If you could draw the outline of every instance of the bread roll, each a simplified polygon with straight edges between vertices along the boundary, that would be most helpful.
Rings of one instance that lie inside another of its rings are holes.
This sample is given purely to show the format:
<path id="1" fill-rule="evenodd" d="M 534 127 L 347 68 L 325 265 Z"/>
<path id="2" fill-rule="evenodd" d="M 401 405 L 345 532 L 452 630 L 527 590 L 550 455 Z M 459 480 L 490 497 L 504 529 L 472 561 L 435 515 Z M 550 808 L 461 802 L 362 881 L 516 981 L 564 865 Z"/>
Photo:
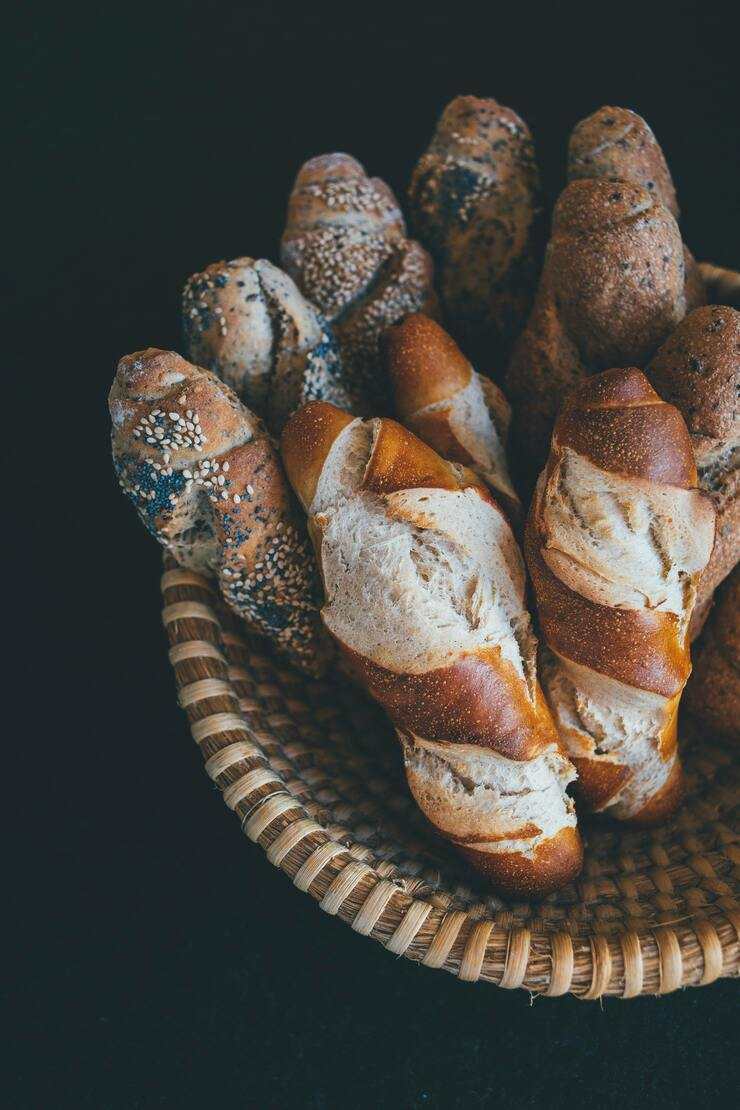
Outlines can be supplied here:
<path id="1" fill-rule="evenodd" d="M 407 238 L 402 213 L 392 190 L 379 178 L 369 178 L 361 164 L 347 154 L 335 153 L 312 158 L 300 169 L 291 195 L 281 250 L 282 264 L 308 299 L 319 309 L 334 328 L 346 373 L 365 402 L 361 414 L 388 410 L 389 397 L 379 364 L 378 343 L 382 331 L 408 314 L 419 311 L 434 315 L 437 311 L 431 258 L 419 243 Z"/>
<path id="2" fill-rule="evenodd" d="M 740 362 L 740 312 L 727 306 L 704 306 L 691 312 L 659 349 L 646 371 L 650 382 L 661 397 L 678 408 L 687 423 L 696 459 L 700 487 L 711 496 L 717 515 L 717 532 L 714 550 L 699 587 L 697 606 L 706 614 L 713 591 L 740 560 Z M 692 623 L 692 634 L 701 630 L 699 620 Z"/>
<path id="3" fill-rule="evenodd" d="M 448 104 L 440 118 L 430 144 L 413 171 L 409 192 L 412 228 L 434 259 L 438 286 L 447 321 L 454 335 L 479 357 L 500 356 L 519 331 L 530 308 L 536 281 L 536 231 L 540 206 L 540 186 L 533 141 L 527 125 L 516 113 L 492 100 L 460 95 Z M 490 371 L 500 375 L 505 367 L 497 363 Z"/>
<path id="4" fill-rule="evenodd" d="M 498 501 L 515 521 L 519 519 L 521 506 L 509 475 L 505 451 L 510 417 L 509 405 L 502 392 L 491 380 L 476 372 L 452 338 L 438 323 L 421 314 L 415 314 L 385 332 L 382 342 L 397 415 L 401 421 L 445 459 L 469 466 L 488 484 Z"/>
<path id="5" fill-rule="evenodd" d="M 192 365 L 175 353 L 151 348 L 121 358 L 109 397 L 114 465 L 121 484 L 148 530 L 182 566 L 217 576 L 223 597 L 253 631 L 268 637 L 286 659 L 311 675 L 321 673 L 331 655 L 330 644 L 321 627 L 318 614 L 319 585 L 305 523 L 294 502 L 276 450 L 262 424 L 214 374 Z"/>
<path id="6" fill-rule="evenodd" d="M 698 490 L 690 438 L 679 411 L 659 399 L 639 369 L 608 370 L 583 382 L 570 396 L 556 424 L 548 464 L 539 481 L 527 524 L 525 546 L 543 637 L 548 650 L 542 673 L 544 686 L 561 736 L 578 771 L 577 793 L 588 807 L 621 819 L 649 823 L 662 820 L 676 807 L 681 781 L 676 725 L 679 700 L 690 671 L 688 628 L 701 575 L 710 557 L 714 536 L 714 512 L 709 498 Z"/>
<path id="7" fill-rule="evenodd" d="M 270 430 L 278 434 L 291 412 L 309 400 L 324 399 L 350 411 L 360 401 L 343 371 L 331 328 L 314 306 L 304 298 L 290 277 L 270 262 L 243 257 L 227 262 L 217 262 L 189 278 L 183 291 L 182 314 L 188 356 L 195 364 L 213 371 L 233 388 L 242 401 L 263 416 Z"/>
<path id="8" fill-rule="evenodd" d="M 736 568 L 718 591 L 712 614 L 701 640 L 695 649 L 694 669 L 687 685 L 684 700 L 685 707 L 701 727 L 701 735 L 710 740 L 714 734 L 735 741 L 740 741 L 740 568 Z"/>
<path id="9" fill-rule="evenodd" d="M 502 891 L 519 896 L 544 893 L 570 880 L 580 869 L 582 852 L 573 805 L 565 791 L 574 771 L 563 754 L 536 677 L 535 644 L 524 602 L 525 570 L 508 522 L 481 482 L 469 470 L 443 460 L 407 430 L 389 419 L 355 420 L 331 406 L 315 402 L 291 417 L 281 437 L 287 474 L 307 512 L 325 587 L 322 617 L 349 668 L 390 715 L 401 742 L 409 787 L 426 818 Z"/>

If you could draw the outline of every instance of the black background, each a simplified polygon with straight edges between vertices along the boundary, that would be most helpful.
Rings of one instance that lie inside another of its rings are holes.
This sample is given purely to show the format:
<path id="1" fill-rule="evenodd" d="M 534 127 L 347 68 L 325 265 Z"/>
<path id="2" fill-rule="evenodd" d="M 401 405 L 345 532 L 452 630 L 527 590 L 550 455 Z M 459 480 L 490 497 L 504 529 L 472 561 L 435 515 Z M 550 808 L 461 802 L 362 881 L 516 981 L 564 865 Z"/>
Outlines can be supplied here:
<path id="1" fill-rule="evenodd" d="M 393 957 L 318 910 L 247 842 L 205 777 L 175 698 L 160 621 L 159 555 L 116 490 L 108 460 L 106 394 L 118 356 L 143 346 L 178 347 L 178 295 L 185 276 L 212 260 L 246 254 L 275 258 L 286 198 L 295 170 L 306 157 L 330 149 L 348 149 L 401 192 L 444 102 L 460 91 L 495 96 L 523 114 L 534 130 L 550 200 L 562 184 L 565 141 L 571 125 L 604 102 L 632 106 L 648 118 L 667 152 L 679 188 L 685 237 L 698 256 L 728 265 L 740 264 L 740 216 L 737 199 L 740 91 L 730 5 L 488 5 L 486 19 L 473 7 L 389 5 L 157 4 L 147 6 L 31 8 L 14 29 L 5 178 L 13 190 L 4 258 L 4 471 L 21 510 L 4 547 L 15 564 L 5 577 L 6 645 L 19 669 L 3 700 L 7 718 L 5 806 L 11 814 L 8 918 L 22 927 L 3 953 L 11 978 L 9 1061 L 12 1106 L 138 1107 L 161 1106 L 394 1107 L 724 1105 L 737 1084 L 736 984 L 726 982 L 664 998 L 590 1004 L 464 984 Z"/>

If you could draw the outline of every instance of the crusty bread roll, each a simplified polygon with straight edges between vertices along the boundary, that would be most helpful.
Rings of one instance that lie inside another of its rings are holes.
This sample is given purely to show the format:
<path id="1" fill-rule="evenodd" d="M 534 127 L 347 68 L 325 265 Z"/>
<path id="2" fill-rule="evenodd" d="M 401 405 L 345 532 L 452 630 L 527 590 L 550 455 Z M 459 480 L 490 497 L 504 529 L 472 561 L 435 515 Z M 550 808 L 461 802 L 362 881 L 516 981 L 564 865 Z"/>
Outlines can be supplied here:
<path id="1" fill-rule="evenodd" d="M 332 651 L 318 618 L 319 584 L 304 521 L 295 504 L 275 448 L 259 419 L 240 403 L 235 394 L 214 375 L 187 362 L 177 354 L 152 348 L 126 356 L 119 363 L 109 398 L 114 463 L 122 489 L 130 497 L 147 529 L 182 565 L 202 573 L 217 575 L 224 598 L 255 632 L 268 636 L 285 658 L 310 674 L 321 673 Z"/>
<path id="2" fill-rule="evenodd" d="M 368 177 L 362 165 L 348 154 L 337 153 L 319 156 L 306 162 L 298 173 L 289 202 L 281 250 L 282 263 L 307 298 L 316 305 L 333 326 L 346 372 L 364 403 L 360 414 L 387 410 L 389 399 L 379 366 L 378 343 L 384 329 L 416 310 L 436 314 L 432 259 L 419 243 L 407 238 L 403 216 L 393 192 L 381 179 Z"/>
<path id="3" fill-rule="evenodd" d="M 675 187 L 663 152 L 651 128 L 643 118 L 631 110 L 613 106 L 604 106 L 577 124 L 574 128 L 569 139 L 567 172 L 569 180 L 603 178 L 612 181 L 628 181 L 650 191 L 678 219 L 679 211 Z"/>
<path id="4" fill-rule="evenodd" d="M 695 717 L 705 735 L 709 738 L 712 733 L 740 742 L 740 566 L 736 568 L 718 591 L 712 614 L 701 640 L 696 647 L 693 672 L 687 685 L 683 702 L 689 713 Z"/>
<path id="5" fill-rule="evenodd" d="M 445 318 L 457 338 L 478 355 L 500 354 L 518 332 L 531 305 L 536 280 L 534 231 L 540 207 L 540 186 L 533 141 L 527 125 L 516 113 L 493 100 L 459 95 L 445 107 L 429 146 L 414 169 L 409 190 L 412 229 L 433 256 Z M 490 370 L 500 373 L 504 366 L 494 366 Z"/>
<path id="6" fill-rule="evenodd" d="M 717 515 L 716 541 L 712 556 L 700 583 L 697 607 L 705 616 L 713 591 L 740 560 L 740 370 L 740 312 L 727 306 L 703 306 L 689 314 L 660 348 L 646 370 L 650 382 L 661 397 L 678 408 L 686 421 L 691 437 L 697 465 L 700 487 L 711 496 Z M 699 619 L 692 621 L 692 635 L 697 634 L 701 627 Z"/>
<path id="7" fill-rule="evenodd" d="M 577 124 L 570 137 L 568 153 L 568 181 L 586 178 L 599 178 L 636 184 L 650 192 L 678 219 L 680 214 L 675 187 L 664 154 L 651 128 L 641 116 L 627 109 L 607 105 Z M 705 303 L 707 296 L 704 279 L 697 264 L 688 248 L 684 245 L 687 311 Z"/>
<path id="8" fill-rule="evenodd" d="M 588 806 L 618 818 L 646 823 L 660 821 L 672 811 L 679 797 L 681 777 L 676 727 L 679 698 L 690 671 L 688 628 L 700 577 L 710 557 L 714 536 L 714 511 L 709 498 L 699 491 L 690 438 L 679 410 L 661 401 L 640 370 L 612 369 L 585 381 L 568 399 L 557 422 L 547 465 L 539 480 L 527 524 L 525 550 L 534 588 L 542 633 L 548 650 L 541 674 L 560 734 L 578 771 L 577 792 Z"/>
<path id="9" fill-rule="evenodd" d="M 476 372 L 452 338 L 439 324 L 422 314 L 415 314 L 385 332 L 382 339 L 387 371 L 394 397 L 395 410 L 400 420 L 445 459 L 469 466 L 485 481 L 511 517 L 518 521 L 521 506 L 509 475 L 505 451 L 510 417 L 510 408 L 502 392 L 491 380 Z"/>
<path id="10" fill-rule="evenodd" d="M 363 400 L 355 394 L 343 370 L 331 328 L 315 307 L 304 298 L 290 277 L 267 260 L 244 257 L 226 262 L 217 262 L 189 278 L 183 291 L 182 312 L 187 353 L 192 362 L 213 371 L 233 388 L 242 401 L 264 418 L 270 430 L 278 434 L 291 412 L 310 400 L 326 400 L 350 411 Z"/>
<path id="11" fill-rule="evenodd" d="M 526 327 L 515 346 L 507 375 L 507 392 L 513 408 L 513 451 L 523 486 L 531 487 L 545 460 L 555 417 L 568 390 L 590 374 L 615 365 L 644 364 L 686 313 L 684 252 L 675 218 L 650 192 L 636 185 L 586 179 L 569 184 L 556 203 L 550 239 L 535 303 Z"/>
<path id="12" fill-rule="evenodd" d="M 535 644 L 524 602 L 525 573 L 522 560 L 506 518 L 472 471 L 446 461 L 393 420 L 355 420 L 333 406 L 316 402 L 301 409 L 288 421 L 281 439 L 287 473 L 309 516 L 309 527 L 317 552 L 326 594 L 322 617 L 348 667 L 390 715 L 401 742 L 409 787 L 427 819 L 502 891 L 518 895 L 543 893 L 568 881 L 580 870 L 582 852 L 573 806 L 565 790 L 574 773 L 563 753 L 536 677 Z"/>

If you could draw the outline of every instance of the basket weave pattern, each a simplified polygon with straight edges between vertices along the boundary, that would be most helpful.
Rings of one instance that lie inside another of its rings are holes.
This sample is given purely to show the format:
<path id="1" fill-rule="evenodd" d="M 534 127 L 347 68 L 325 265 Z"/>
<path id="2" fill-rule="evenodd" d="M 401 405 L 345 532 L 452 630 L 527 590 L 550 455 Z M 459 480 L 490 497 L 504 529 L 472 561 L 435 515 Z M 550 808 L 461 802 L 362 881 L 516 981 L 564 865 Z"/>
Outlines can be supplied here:
<path id="1" fill-rule="evenodd" d="M 425 825 L 405 787 L 396 740 L 382 713 L 340 677 L 320 682 L 305 679 L 272 657 L 261 642 L 250 639 L 220 601 L 210 581 L 167 560 L 162 582 L 165 624 L 180 697 L 209 774 L 241 822 L 243 830 L 296 885 L 363 935 L 371 936 L 393 952 L 472 981 L 478 979 L 553 996 L 571 992 L 584 999 L 666 993 L 683 986 L 699 986 L 740 971 L 740 902 L 737 879 L 738 847 L 731 814 L 740 795 L 733 751 L 697 736 L 685 756 L 689 796 L 674 822 L 655 831 L 632 831 L 596 820 L 583 826 L 587 859 L 579 881 L 539 903 L 508 903 L 495 896 Z"/>
<path id="2" fill-rule="evenodd" d="M 165 623 L 180 699 L 210 775 L 247 834 L 297 886 L 360 933 L 372 937 L 392 952 L 473 981 L 480 979 L 553 997 L 570 992 L 583 999 L 660 994 L 740 974 L 740 852 L 736 830 L 740 786 L 736 750 L 697 734 L 685 754 L 687 797 L 674 821 L 647 833 L 596 820 L 581 823 L 586 849 L 584 870 L 576 883 L 538 903 L 506 903 L 493 895 L 425 825 L 405 786 L 396 741 L 383 714 L 342 678 L 321 682 L 305 679 L 268 654 L 262 643 L 247 636 L 206 579 L 167 560 L 162 581 Z M 712 301 L 740 307 L 740 274 L 705 263 L 701 267 Z"/>

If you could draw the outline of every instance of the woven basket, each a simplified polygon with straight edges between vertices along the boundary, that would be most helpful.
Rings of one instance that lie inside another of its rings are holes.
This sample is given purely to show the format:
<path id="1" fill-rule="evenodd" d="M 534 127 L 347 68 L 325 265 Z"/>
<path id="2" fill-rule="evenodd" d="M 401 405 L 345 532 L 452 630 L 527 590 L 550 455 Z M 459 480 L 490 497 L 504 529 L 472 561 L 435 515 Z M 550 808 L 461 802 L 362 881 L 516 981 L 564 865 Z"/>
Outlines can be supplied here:
<path id="1" fill-rule="evenodd" d="M 682 986 L 700 986 L 740 971 L 740 896 L 736 866 L 740 856 L 733 817 L 740 795 L 734 750 L 694 734 L 685 753 L 687 798 L 674 822 L 650 832 L 629 830 L 599 819 L 581 822 L 586 848 L 584 872 L 576 883 L 538 903 L 506 902 L 495 896 L 425 824 L 405 787 L 396 740 L 383 714 L 343 680 L 317 682 L 305 679 L 269 654 L 222 605 L 211 581 L 166 561 L 162 582 L 165 624 L 182 707 L 206 762 L 206 769 L 247 834 L 292 881 L 357 932 L 381 942 L 390 951 L 473 982 L 479 979 L 552 997 L 570 992 L 583 999 L 668 993 Z M 724 302 L 740 297 L 740 276 L 708 266 L 704 272 Z"/>

